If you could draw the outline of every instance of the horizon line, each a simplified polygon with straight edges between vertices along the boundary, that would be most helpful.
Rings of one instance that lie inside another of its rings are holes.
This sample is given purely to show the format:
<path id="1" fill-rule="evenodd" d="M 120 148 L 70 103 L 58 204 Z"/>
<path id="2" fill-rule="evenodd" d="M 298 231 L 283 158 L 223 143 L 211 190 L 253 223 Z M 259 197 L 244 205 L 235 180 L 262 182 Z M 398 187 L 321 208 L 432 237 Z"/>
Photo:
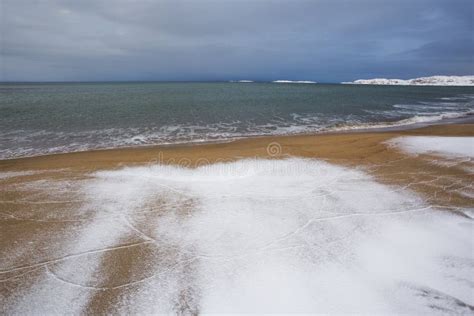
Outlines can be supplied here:
<path id="1" fill-rule="evenodd" d="M 28 81 L 18 80 L 0 81 L 0 84 L 9 83 L 272 83 L 276 80 L 252 80 L 249 82 L 238 82 L 241 80 L 249 80 L 251 79 L 239 79 L 237 80 L 76 80 L 68 80 L 60 81 L 56 80 L 46 81 Z M 315 82 L 310 84 L 342 84 L 342 82 L 325 82 L 313 81 Z M 276 79 L 279 80 L 300 81 L 302 80 Z"/>

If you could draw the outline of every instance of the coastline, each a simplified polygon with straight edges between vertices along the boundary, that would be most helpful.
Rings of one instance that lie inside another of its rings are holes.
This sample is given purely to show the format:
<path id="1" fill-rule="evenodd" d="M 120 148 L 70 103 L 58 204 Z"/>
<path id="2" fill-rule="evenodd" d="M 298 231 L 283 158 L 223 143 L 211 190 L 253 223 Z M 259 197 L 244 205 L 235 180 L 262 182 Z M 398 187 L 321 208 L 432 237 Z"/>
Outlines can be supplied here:
<path id="1" fill-rule="evenodd" d="M 341 166 L 353 168 L 362 168 L 381 182 L 393 185 L 406 186 L 430 199 L 435 199 L 437 205 L 466 206 L 472 203 L 471 199 L 451 191 L 441 192 L 433 185 L 427 185 L 422 181 L 434 177 L 450 177 L 454 180 L 469 184 L 471 174 L 458 168 L 449 168 L 432 162 L 432 158 L 424 155 L 412 156 L 386 144 L 390 139 L 406 136 L 467 136 L 474 137 L 474 122 L 462 124 L 432 125 L 413 129 L 373 131 L 357 131 L 308 135 L 268 136 L 241 139 L 229 142 L 221 143 L 188 144 L 111 149 L 59 154 L 4 160 L 0 161 L 0 172 L 42 172 L 28 177 L 40 177 L 49 171 L 66 170 L 70 173 L 77 173 L 83 176 L 89 173 L 104 170 L 111 170 L 135 166 L 150 166 L 158 164 L 173 165 L 188 168 L 193 168 L 216 163 L 236 161 L 242 159 L 280 159 L 295 157 L 317 159 Z M 411 174 L 417 174 L 422 169 L 422 174 L 417 175 L 417 184 L 413 184 Z"/>
<path id="2" fill-rule="evenodd" d="M 394 134 L 390 136 L 395 138 L 397 133 L 404 134 L 420 130 L 417 134 L 429 135 L 433 133 L 441 136 L 445 133 L 444 129 L 449 130 L 447 133 L 452 134 L 452 128 L 447 126 L 474 125 L 474 116 L 472 115 L 460 118 L 446 119 L 436 122 L 427 122 L 413 123 L 405 125 L 398 125 L 378 127 L 379 126 L 332 130 L 316 132 L 305 132 L 292 134 L 272 135 L 255 135 L 224 139 L 204 141 L 196 141 L 171 143 L 152 145 L 142 145 L 111 148 L 103 148 L 69 152 L 64 152 L 30 156 L 0 159 L 0 171 L 4 170 L 15 170 L 14 164 L 25 162 L 31 162 L 35 160 L 63 160 L 59 157 L 69 158 L 75 160 L 75 156 L 78 155 L 82 158 L 90 154 L 95 156 L 104 155 L 109 152 L 116 153 L 120 155 L 135 151 L 140 154 L 140 158 L 136 160 L 125 159 L 124 163 L 128 162 L 135 163 L 145 163 L 152 159 L 158 158 L 142 154 L 146 152 L 151 153 L 164 151 L 169 152 L 175 149 L 179 152 L 183 152 L 183 148 L 191 148 L 196 147 L 196 149 L 207 150 L 209 145 L 214 151 L 216 146 L 227 144 L 234 144 L 229 147 L 251 144 L 260 140 L 271 142 L 276 142 L 295 139 L 311 137 L 333 137 L 339 135 L 347 135 Z M 464 134 L 457 129 L 453 136 L 459 133 L 463 136 L 472 136 L 467 127 Z M 268 158 L 259 151 L 254 158 Z M 231 159 L 228 154 L 224 154 L 224 159 Z M 247 153 L 242 158 L 252 158 Z M 198 160 L 192 153 L 192 161 Z M 117 159 L 112 159 L 112 163 L 117 162 Z M 222 148 L 227 150 L 227 145 Z M 99 164 L 104 159 L 99 159 Z M 237 154 L 236 159 L 241 157 Z"/>

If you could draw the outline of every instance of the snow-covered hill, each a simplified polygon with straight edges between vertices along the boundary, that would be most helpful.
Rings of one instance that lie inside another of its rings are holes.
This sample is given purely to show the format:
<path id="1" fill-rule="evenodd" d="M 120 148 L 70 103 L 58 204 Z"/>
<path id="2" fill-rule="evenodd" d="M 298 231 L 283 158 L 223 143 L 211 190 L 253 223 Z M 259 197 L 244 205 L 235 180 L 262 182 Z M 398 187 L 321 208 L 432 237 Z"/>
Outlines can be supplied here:
<path id="1" fill-rule="evenodd" d="M 432 76 L 430 77 L 423 77 L 412 79 L 405 80 L 401 79 L 390 79 L 382 78 L 366 79 L 362 79 L 356 80 L 352 82 L 341 82 L 344 84 L 358 84 L 381 85 L 421 85 L 444 86 L 474 86 L 474 76 Z"/>

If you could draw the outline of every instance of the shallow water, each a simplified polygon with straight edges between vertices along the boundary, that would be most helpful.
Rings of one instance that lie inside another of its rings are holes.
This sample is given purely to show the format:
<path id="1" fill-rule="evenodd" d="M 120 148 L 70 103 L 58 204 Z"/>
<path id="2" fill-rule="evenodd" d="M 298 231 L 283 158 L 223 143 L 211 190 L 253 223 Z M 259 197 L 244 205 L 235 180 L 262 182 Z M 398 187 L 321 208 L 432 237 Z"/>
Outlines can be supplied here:
<path id="1" fill-rule="evenodd" d="M 51 84 L 0 84 L 0 159 L 103 148 L 187 142 L 213 141 L 246 136 L 273 135 L 405 125 L 422 122 L 426 123 L 469 115 L 474 109 L 474 87 L 363 86 L 316 84 L 232 83 L 55 83 Z"/>

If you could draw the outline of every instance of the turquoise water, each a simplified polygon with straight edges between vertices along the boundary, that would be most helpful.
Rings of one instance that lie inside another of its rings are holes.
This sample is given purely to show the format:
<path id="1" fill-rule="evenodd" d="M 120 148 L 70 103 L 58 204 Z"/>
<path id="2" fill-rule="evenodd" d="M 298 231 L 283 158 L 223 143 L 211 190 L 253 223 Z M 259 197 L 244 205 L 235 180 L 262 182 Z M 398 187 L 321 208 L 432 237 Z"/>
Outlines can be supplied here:
<path id="1" fill-rule="evenodd" d="M 289 134 L 413 124 L 419 122 L 436 122 L 443 119 L 467 116 L 474 112 L 474 87 L 367 86 L 353 85 L 250 83 L 151 83 L 92 83 L 0 84 L 0 159 L 102 148 L 221 140 L 248 136 Z"/>

